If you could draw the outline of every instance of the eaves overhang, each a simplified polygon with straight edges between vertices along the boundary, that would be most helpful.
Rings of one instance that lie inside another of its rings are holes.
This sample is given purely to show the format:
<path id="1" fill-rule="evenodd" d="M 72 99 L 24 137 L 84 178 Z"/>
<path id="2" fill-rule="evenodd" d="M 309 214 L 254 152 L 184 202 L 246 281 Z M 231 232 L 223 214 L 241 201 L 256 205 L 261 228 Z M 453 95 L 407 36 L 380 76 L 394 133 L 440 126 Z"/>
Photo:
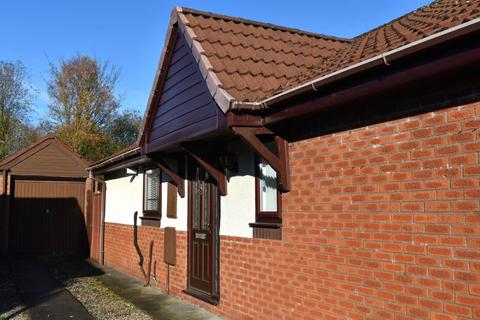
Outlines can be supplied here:
<path id="1" fill-rule="evenodd" d="M 250 102 L 232 101 L 231 110 L 252 112 L 270 110 L 275 113 L 272 107 L 291 98 L 305 94 L 320 91 L 323 86 L 330 85 L 343 79 L 361 74 L 378 67 L 383 67 L 387 68 L 400 59 L 417 54 L 433 47 L 438 46 L 457 38 L 471 34 L 480 30 L 480 17 L 454 27 L 445 30 L 406 45 L 373 57 L 361 62 L 320 77 L 289 89 L 265 99 L 254 102 Z"/>
<path id="2" fill-rule="evenodd" d="M 376 68 L 388 68 L 407 56 L 415 58 L 416 54 L 423 52 L 427 49 L 434 48 L 454 39 L 470 34 L 480 30 L 480 18 L 478 18 L 434 34 L 400 47 L 383 53 L 304 83 L 259 101 L 238 101 L 224 89 L 221 82 L 215 73 L 200 42 L 195 40 L 197 36 L 190 27 L 181 7 L 175 7 L 172 11 L 163 50 L 160 59 L 152 88 L 149 97 L 143 123 L 137 141 L 137 145 L 143 146 L 149 130 L 148 124 L 154 116 L 154 104 L 161 89 L 159 85 L 166 72 L 166 58 L 172 46 L 171 40 L 176 32 L 182 33 L 192 53 L 211 95 L 218 106 L 225 114 L 233 112 L 240 114 L 244 113 L 255 114 L 275 113 L 277 111 L 274 107 L 292 98 L 319 91 L 324 87 L 338 82 L 347 78 L 364 74 Z"/>

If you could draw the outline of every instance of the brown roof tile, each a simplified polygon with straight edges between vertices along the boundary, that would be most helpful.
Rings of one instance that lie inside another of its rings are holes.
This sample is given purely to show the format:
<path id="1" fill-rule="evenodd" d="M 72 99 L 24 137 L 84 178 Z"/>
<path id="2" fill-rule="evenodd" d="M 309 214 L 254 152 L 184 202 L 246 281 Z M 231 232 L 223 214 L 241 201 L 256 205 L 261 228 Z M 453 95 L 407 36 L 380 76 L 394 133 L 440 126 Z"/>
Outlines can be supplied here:
<path id="1" fill-rule="evenodd" d="M 352 39 L 345 39 L 302 31 L 264 23 L 184 8 L 180 10 L 190 34 L 194 34 L 193 40 L 198 42 L 204 50 L 202 54 L 207 57 L 223 88 L 237 101 L 247 102 L 258 101 L 290 88 L 335 71 L 360 62 L 377 55 L 394 49 L 473 19 L 480 16 L 480 0 L 439 0 Z"/>
<path id="2" fill-rule="evenodd" d="M 174 30 L 181 30 L 194 56 L 199 62 L 200 69 L 215 100 L 223 111 L 227 112 L 234 102 L 237 109 L 247 109 L 258 108 L 255 104 L 274 95 L 366 60 L 474 19 L 480 17 L 480 0 L 438 0 L 379 27 L 351 39 L 338 38 L 275 25 L 184 8 L 175 8 L 172 13 L 166 42 L 148 104 L 143 127 L 138 142 L 144 137 L 145 129 L 153 116 L 153 104 L 168 62 L 164 59 Z"/>
<path id="3" fill-rule="evenodd" d="M 352 44 L 345 47 L 339 54 L 317 64 L 307 72 L 300 73 L 286 86 L 281 89 L 284 90 L 293 87 L 352 65 L 434 34 L 474 19 L 480 17 L 480 1 L 476 0 L 439 0 L 405 15 L 379 27 L 365 33 L 354 38 Z"/>
<path id="4" fill-rule="evenodd" d="M 243 19 L 218 15 L 189 9 L 182 8 L 182 14 L 187 22 L 187 27 L 194 33 L 194 40 L 200 42 L 206 56 L 213 67 L 213 71 L 218 77 L 224 89 L 238 101 L 255 101 L 269 96 L 283 87 L 289 85 L 290 79 L 296 75 L 306 72 L 320 61 L 337 54 L 349 44 L 350 40 L 332 37 Z"/>

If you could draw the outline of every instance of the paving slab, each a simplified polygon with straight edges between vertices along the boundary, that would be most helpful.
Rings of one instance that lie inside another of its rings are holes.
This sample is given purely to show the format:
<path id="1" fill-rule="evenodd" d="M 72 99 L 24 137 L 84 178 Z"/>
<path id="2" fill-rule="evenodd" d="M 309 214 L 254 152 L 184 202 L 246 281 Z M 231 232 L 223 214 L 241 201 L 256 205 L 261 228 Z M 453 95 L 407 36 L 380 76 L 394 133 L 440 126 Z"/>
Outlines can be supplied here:
<path id="1" fill-rule="evenodd" d="M 141 282 L 110 267 L 101 266 L 92 262 L 94 266 L 102 270 L 104 274 L 96 276 L 104 285 L 123 298 L 130 302 L 149 315 L 154 319 L 163 320 L 222 320 L 223 318 L 216 316 L 201 308 L 188 303 L 177 298 L 169 295 L 158 289 L 150 287 L 144 287 Z"/>
<path id="2" fill-rule="evenodd" d="M 11 257 L 9 261 L 14 279 L 32 320 L 59 319 L 93 319 L 83 305 L 67 290 L 52 278 L 43 262 L 36 257 L 26 256 L 19 256 L 17 257 Z"/>

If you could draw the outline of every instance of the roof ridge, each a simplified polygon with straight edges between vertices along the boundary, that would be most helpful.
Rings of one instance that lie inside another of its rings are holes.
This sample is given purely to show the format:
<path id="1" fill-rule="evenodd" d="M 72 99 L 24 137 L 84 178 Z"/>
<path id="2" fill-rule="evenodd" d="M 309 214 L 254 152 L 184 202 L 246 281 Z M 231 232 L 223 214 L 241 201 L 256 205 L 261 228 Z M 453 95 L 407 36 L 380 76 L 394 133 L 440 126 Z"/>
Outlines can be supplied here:
<path id="1" fill-rule="evenodd" d="M 218 19 L 240 23 L 277 30 L 282 31 L 289 32 L 312 37 L 345 42 L 350 43 L 354 40 L 353 39 L 347 38 L 338 37 L 329 35 L 307 31 L 295 28 L 291 28 L 274 24 L 247 19 L 239 17 L 229 16 L 206 11 L 203 11 L 185 7 L 178 7 L 182 13 L 187 14 L 199 15 L 206 16 L 216 19 Z"/>

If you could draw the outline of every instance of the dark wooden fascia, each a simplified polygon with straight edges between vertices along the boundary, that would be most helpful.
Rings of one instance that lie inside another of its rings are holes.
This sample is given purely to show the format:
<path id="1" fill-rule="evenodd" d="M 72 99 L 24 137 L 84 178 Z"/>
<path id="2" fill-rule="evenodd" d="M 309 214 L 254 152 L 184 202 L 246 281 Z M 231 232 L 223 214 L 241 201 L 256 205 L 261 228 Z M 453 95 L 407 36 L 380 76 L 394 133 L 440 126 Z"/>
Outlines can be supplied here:
<path id="1" fill-rule="evenodd" d="M 180 147 L 190 156 L 202 167 L 210 174 L 217 183 L 220 193 L 223 196 L 227 195 L 227 179 L 225 173 L 218 169 L 207 161 L 206 161 L 202 155 L 195 150 L 189 148 L 185 146 Z"/>
<path id="2" fill-rule="evenodd" d="M 324 109 L 329 108 L 336 107 L 383 92 L 416 82 L 440 76 L 467 66 L 472 66 L 478 62 L 478 57 L 480 54 L 480 48 L 476 48 L 467 51 L 442 57 L 423 64 L 406 69 L 401 70 L 358 83 L 348 88 L 333 92 L 327 94 L 308 101 L 298 103 L 294 101 L 290 103 L 283 109 L 265 116 L 264 121 L 266 125 L 270 125 L 293 118 L 316 113 Z"/>
<path id="3" fill-rule="evenodd" d="M 230 127 L 242 127 L 246 126 L 250 127 L 255 126 L 261 127 L 264 123 L 264 118 L 258 115 L 248 114 L 243 114 L 239 113 L 229 112 L 227 115 L 227 126 Z"/>
<path id="4" fill-rule="evenodd" d="M 232 130 L 237 134 L 260 156 L 268 162 L 277 173 L 277 179 L 280 192 L 286 192 L 290 191 L 289 159 L 288 156 L 288 142 L 265 127 L 232 127 Z M 278 151 L 278 155 L 276 155 L 268 149 L 262 141 L 257 137 L 260 135 L 273 135 Z"/>
<path id="5" fill-rule="evenodd" d="M 172 181 L 177 187 L 178 193 L 182 199 L 185 197 L 185 181 L 181 175 L 176 173 L 172 170 L 170 169 L 168 165 L 159 160 L 155 160 L 155 161 L 158 166 L 162 171 L 164 173 L 169 176 L 172 180 Z M 179 172 L 181 172 L 180 169 Z"/>

